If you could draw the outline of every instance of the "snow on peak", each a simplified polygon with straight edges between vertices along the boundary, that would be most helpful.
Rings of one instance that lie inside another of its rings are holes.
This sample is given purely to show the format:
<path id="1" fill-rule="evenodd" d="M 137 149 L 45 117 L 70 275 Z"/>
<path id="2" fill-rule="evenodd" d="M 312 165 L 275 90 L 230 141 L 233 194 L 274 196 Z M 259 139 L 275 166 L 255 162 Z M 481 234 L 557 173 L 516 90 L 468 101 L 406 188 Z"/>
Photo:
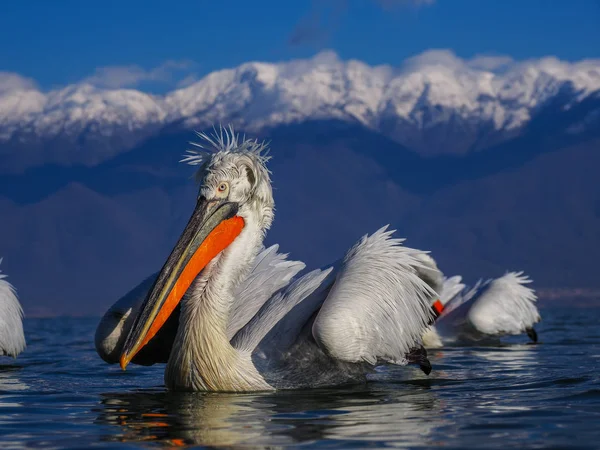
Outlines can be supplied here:
<path id="1" fill-rule="evenodd" d="M 0 141 L 9 139 L 19 133 L 32 133 L 36 136 L 77 135 L 92 128 L 104 136 L 126 132 L 134 133 L 174 122 L 197 128 L 220 122 L 230 122 L 249 131 L 277 125 L 314 119 L 335 119 L 359 122 L 372 129 L 386 132 L 401 142 L 407 129 L 420 131 L 438 125 L 453 115 L 468 122 L 492 124 L 495 131 L 516 129 L 527 123 L 538 108 L 554 96 L 568 83 L 576 93 L 575 102 L 600 89 L 600 59 L 569 63 L 552 57 L 519 62 L 504 56 L 478 56 L 467 61 L 446 50 L 431 50 L 406 60 L 398 67 L 369 65 L 355 60 L 343 61 L 334 52 L 324 51 L 311 58 L 278 63 L 248 62 L 237 67 L 213 72 L 193 84 L 161 96 L 155 96 L 131 89 L 100 88 L 85 82 L 42 93 L 32 81 L 11 73 L 0 72 Z M 386 131 L 402 129 L 402 136 Z"/>

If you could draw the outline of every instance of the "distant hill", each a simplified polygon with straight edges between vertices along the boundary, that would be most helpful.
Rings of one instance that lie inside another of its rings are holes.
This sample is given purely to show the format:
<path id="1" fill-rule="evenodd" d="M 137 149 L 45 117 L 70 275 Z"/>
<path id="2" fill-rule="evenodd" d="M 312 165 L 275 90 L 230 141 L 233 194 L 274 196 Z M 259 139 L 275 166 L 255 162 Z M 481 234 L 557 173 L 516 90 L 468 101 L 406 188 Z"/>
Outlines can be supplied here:
<path id="1" fill-rule="evenodd" d="M 116 128 L 106 109 L 74 134 L 64 117 L 86 117 L 86 107 L 114 107 L 105 98 L 109 92 L 82 91 L 69 101 L 55 93 L 44 93 L 39 105 L 11 123 L 0 136 L 0 219 L 0 256 L 4 256 L 3 268 L 17 288 L 29 314 L 99 313 L 124 292 L 161 266 L 191 213 L 197 188 L 191 178 L 193 168 L 177 163 L 193 136 L 192 128 L 202 129 L 215 119 L 231 120 L 252 135 L 271 140 L 276 219 L 266 241 L 313 266 L 326 264 L 342 255 L 360 236 L 390 222 L 409 246 L 430 250 L 446 274 L 462 274 L 468 282 L 514 270 L 525 270 L 540 288 L 600 287 L 595 267 L 600 255 L 600 185 L 596 173 L 600 163 L 600 106 L 598 66 L 588 63 L 569 64 L 546 59 L 510 68 L 502 73 L 486 72 L 463 63 L 456 67 L 417 60 L 402 69 L 372 68 L 357 62 L 344 63 L 326 54 L 313 59 L 276 65 L 253 63 L 206 78 L 195 85 L 162 98 L 149 97 L 158 107 L 154 116 L 147 111 L 136 119 L 141 125 L 137 129 L 127 117 L 137 106 L 117 107 L 124 122 Z M 37 128 L 41 119 L 50 122 L 58 114 L 48 106 L 50 101 L 63 114 L 61 131 Z M 401 83 L 413 82 L 405 95 Z M 395 114 L 390 114 L 390 101 L 395 98 Z M 332 96 L 336 92 L 346 100 L 341 103 Z M 341 113 L 361 110 L 352 117 Z"/>

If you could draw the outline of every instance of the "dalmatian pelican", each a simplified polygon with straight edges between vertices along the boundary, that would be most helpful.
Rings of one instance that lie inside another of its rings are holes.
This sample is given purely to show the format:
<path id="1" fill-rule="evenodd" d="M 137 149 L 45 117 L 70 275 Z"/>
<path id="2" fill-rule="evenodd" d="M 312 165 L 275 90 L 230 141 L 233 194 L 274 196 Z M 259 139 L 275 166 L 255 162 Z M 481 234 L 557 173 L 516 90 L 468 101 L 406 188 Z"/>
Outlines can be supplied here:
<path id="1" fill-rule="evenodd" d="M 508 272 L 497 279 L 480 280 L 471 288 L 463 284 L 461 276 L 444 277 L 434 260 L 428 254 L 422 253 L 416 256 L 423 264 L 415 268 L 419 276 L 439 295 L 432 297 L 432 308 L 436 317 L 434 325 L 430 326 L 423 336 L 423 344 L 428 348 L 439 348 L 448 344 L 472 345 L 484 343 L 499 343 L 499 338 L 508 335 L 518 335 L 526 333 L 533 342 L 537 342 L 538 336 L 533 326 L 540 321 L 541 317 L 536 306 L 537 297 L 533 289 L 526 286 L 533 281 L 521 272 Z"/>
<path id="2" fill-rule="evenodd" d="M 231 128 L 220 128 L 212 134 L 199 133 L 200 140 L 182 161 L 198 167 L 196 178 L 200 185 L 195 208 L 182 234 L 159 273 L 151 276 L 112 306 L 98 325 L 95 340 L 97 352 L 108 363 L 120 363 L 122 370 L 131 362 L 148 365 L 166 361 L 165 384 L 169 390 L 235 392 L 306 388 L 365 382 L 376 366 L 384 364 L 417 364 L 427 375 L 432 369 L 420 339 L 433 316 L 428 300 L 434 293 L 413 269 L 421 264 L 415 256 L 419 251 L 408 248 L 385 227 L 361 239 L 343 258 L 328 266 L 298 275 L 306 267 L 302 262 L 288 260 L 275 246 L 266 249 L 261 245 L 274 217 L 274 203 L 267 165 L 267 144 L 237 136 Z"/>
<path id="3" fill-rule="evenodd" d="M 16 358 L 26 347 L 22 321 L 23 317 L 23 311 L 17 297 L 15 287 L 5 279 L 8 277 L 0 271 L 0 356 L 10 356 Z M 0 258 L 0 265 L 2 262 L 2 258 Z"/>

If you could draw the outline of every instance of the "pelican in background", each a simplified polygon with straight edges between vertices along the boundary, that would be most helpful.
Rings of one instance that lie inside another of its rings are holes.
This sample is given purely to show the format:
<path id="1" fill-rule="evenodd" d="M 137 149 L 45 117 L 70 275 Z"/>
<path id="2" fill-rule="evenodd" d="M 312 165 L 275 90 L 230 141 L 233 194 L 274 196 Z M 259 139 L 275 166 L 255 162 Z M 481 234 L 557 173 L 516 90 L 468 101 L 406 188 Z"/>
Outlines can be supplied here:
<path id="1" fill-rule="evenodd" d="M 5 279 L 8 277 L 0 270 L 0 356 L 10 356 L 16 358 L 26 347 L 22 321 L 23 317 L 23 311 L 17 297 L 15 287 Z M 0 258 L 0 266 L 2 262 L 2 258 Z"/>
<path id="2" fill-rule="evenodd" d="M 415 256 L 420 252 L 402 246 L 402 239 L 394 238 L 387 227 L 361 239 L 343 258 L 326 267 L 297 276 L 305 265 L 277 252 L 277 247 L 263 248 L 262 241 L 274 218 L 274 202 L 267 163 L 266 144 L 238 137 L 231 128 L 216 130 L 214 135 L 198 134 L 202 140 L 182 161 L 199 167 L 196 176 L 200 186 L 195 209 L 175 247 L 157 276 L 152 276 L 110 308 L 98 326 L 95 341 L 98 354 L 109 363 L 119 363 L 124 370 L 129 363 L 150 364 L 166 361 L 165 384 L 169 390 L 238 392 L 319 387 L 364 382 L 376 366 L 384 364 L 417 364 L 427 374 L 431 369 L 425 350 L 420 344 L 422 335 L 433 317 L 428 299 L 435 294 L 413 269 L 421 264 Z"/>
<path id="3" fill-rule="evenodd" d="M 435 323 L 423 334 L 423 344 L 428 348 L 438 348 L 450 344 L 471 344 L 492 343 L 497 344 L 501 336 L 527 334 L 533 342 L 537 342 L 537 334 L 533 326 L 540 321 L 541 317 L 536 306 L 537 297 L 533 289 L 526 286 L 532 281 L 521 272 L 509 272 L 499 278 L 479 281 L 471 288 L 466 287 L 460 276 L 444 277 L 434 260 L 427 254 L 423 253 L 417 256 L 423 264 L 415 269 L 418 274 L 439 295 L 432 298 L 432 308 L 436 317 Z"/>

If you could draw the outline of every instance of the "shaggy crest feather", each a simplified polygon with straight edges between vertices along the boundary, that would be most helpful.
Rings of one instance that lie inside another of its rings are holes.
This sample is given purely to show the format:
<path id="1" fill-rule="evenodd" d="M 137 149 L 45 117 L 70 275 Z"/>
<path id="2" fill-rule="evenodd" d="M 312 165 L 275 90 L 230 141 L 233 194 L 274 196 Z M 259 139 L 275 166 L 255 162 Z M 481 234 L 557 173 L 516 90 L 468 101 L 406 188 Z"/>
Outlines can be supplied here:
<path id="1" fill-rule="evenodd" d="M 196 180 L 201 183 L 200 194 L 206 194 L 214 190 L 216 181 L 225 180 L 230 181 L 233 185 L 246 178 L 252 187 L 246 192 L 248 201 L 253 202 L 256 209 L 260 209 L 263 220 L 259 225 L 264 235 L 271 225 L 274 215 L 274 204 L 269 170 L 265 164 L 271 159 L 268 155 L 268 146 L 266 142 L 260 142 L 256 139 L 248 139 L 235 133 L 232 126 L 225 128 L 220 125 L 218 130 L 214 127 L 211 135 L 204 133 L 195 133 L 201 138 L 201 142 L 191 144 L 197 148 L 187 150 L 187 155 L 180 161 L 193 166 L 198 166 L 195 176 Z"/>
<path id="2" fill-rule="evenodd" d="M 213 126 L 213 133 L 209 134 L 202 132 L 196 132 L 196 134 L 202 141 L 188 143 L 196 148 L 186 150 L 181 162 L 195 166 L 204 164 L 210 156 L 216 153 L 248 153 L 252 155 L 264 166 L 271 158 L 268 154 L 269 150 L 267 141 L 260 142 L 256 139 L 247 139 L 245 135 L 240 138 L 231 125 L 224 127 L 219 124 L 219 129 Z"/>

